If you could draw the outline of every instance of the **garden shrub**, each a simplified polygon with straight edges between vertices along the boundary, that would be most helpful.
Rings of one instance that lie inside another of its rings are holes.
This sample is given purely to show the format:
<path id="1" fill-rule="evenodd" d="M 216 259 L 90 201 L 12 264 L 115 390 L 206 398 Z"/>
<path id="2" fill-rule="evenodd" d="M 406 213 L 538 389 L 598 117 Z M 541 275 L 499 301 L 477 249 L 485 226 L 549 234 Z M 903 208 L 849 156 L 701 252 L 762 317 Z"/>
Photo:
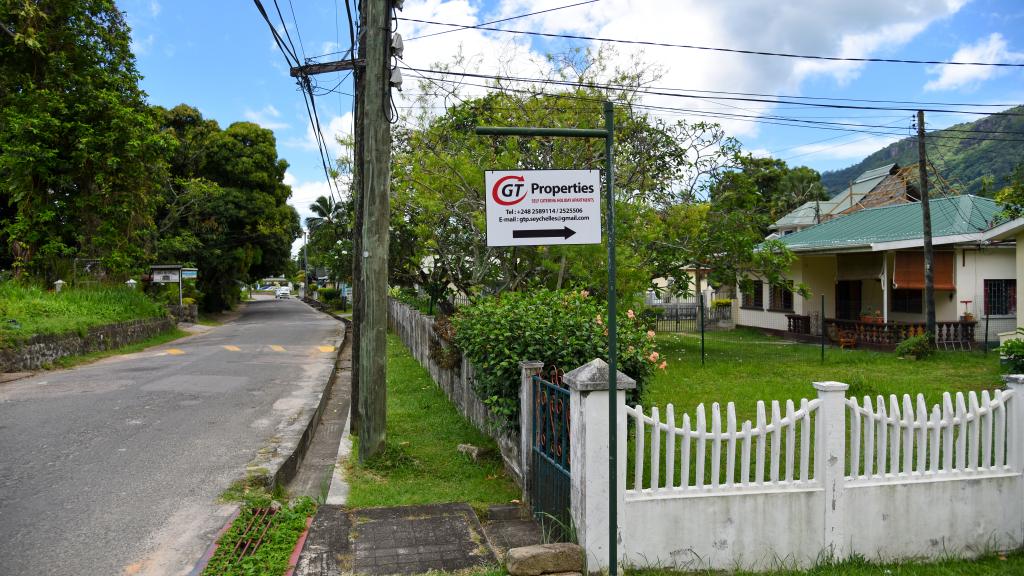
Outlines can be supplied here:
<path id="1" fill-rule="evenodd" d="M 607 360 L 607 305 L 583 291 L 534 290 L 529 292 L 512 292 L 479 300 L 471 305 L 463 307 L 453 319 L 455 330 L 455 342 L 475 368 L 474 389 L 494 413 L 504 418 L 514 427 L 518 422 L 520 372 L 519 362 L 525 360 L 544 361 L 546 371 L 553 367 L 568 372 L 596 358 Z M 655 349 L 654 332 L 647 329 L 639 315 L 630 310 L 620 311 L 618 322 L 618 369 L 636 380 L 638 388 L 631 396 L 637 398 L 656 368 L 666 366 Z"/>
<path id="2" fill-rule="evenodd" d="M 731 307 L 732 303 L 732 299 L 726 298 L 716 298 L 711 301 L 711 308 L 726 308 Z"/>
<path id="3" fill-rule="evenodd" d="M 1013 374 L 1019 374 L 1024 373 L 1024 339 L 1019 338 L 1015 338 L 1007 341 L 997 349 L 1009 372 Z M 1018 327 L 1016 331 L 1018 336 L 1024 337 L 1024 329 Z"/>
<path id="4" fill-rule="evenodd" d="M 340 301 L 341 293 L 339 289 L 333 288 L 323 288 L 318 291 L 320 301 L 326 304 L 330 304 L 337 301 Z"/>
<path id="5" fill-rule="evenodd" d="M 931 355 L 934 351 L 932 344 L 932 336 L 928 333 L 910 337 L 899 343 L 895 349 L 896 355 L 902 357 L 913 355 L 920 359 Z"/>

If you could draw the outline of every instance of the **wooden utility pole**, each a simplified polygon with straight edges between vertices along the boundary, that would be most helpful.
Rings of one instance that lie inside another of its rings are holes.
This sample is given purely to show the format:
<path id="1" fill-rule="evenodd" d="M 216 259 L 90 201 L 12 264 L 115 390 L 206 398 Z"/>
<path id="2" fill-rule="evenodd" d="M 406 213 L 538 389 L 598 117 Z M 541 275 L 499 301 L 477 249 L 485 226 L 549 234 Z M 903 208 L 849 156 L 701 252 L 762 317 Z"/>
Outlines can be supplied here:
<path id="1" fill-rule="evenodd" d="M 920 192 L 922 209 L 923 231 L 925 298 L 926 329 L 932 339 L 933 343 L 936 333 L 936 320 L 934 290 L 934 280 L 932 232 L 928 191 L 926 146 L 925 141 L 925 130 L 924 111 L 918 110 L 917 118 Z"/>
<path id="2" fill-rule="evenodd" d="M 365 16 L 365 55 L 366 63 L 360 111 L 362 130 L 358 136 L 362 142 L 364 163 L 360 178 L 363 213 L 363 227 L 361 251 L 363 279 L 363 306 L 359 353 L 359 461 L 364 462 L 384 449 L 386 436 L 386 343 L 388 317 L 387 298 L 388 282 L 390 153 L 391 149 L 390 123 L 387 117 L 390 107 L 390 2 L 386 0 L 365 0 L 362 12 Z"/>
<path id="3" fill-rule="evenodd" d="M 351 388 L 350 405 L 350 432 L 358 436 L 361 424 L 361 416 L 359 403 L 360 351 L 362 321 L 364 316 L 364 286 L 362 280 L 362 239 L 364 218 L 362 173 L 364 160 L 362 131 L 363 125 L 361 107 L 364 97 L 364 68 L 356 67 L 353 72 L 355 90 L 353 131 L 354 159 L 353 195 L 354 215 L 352 234 L 352 268 L 353 290 L 352 294 L 353 312 L 352 348 Z M 358 57 L 365 63 L 365 40 L 366 36 L 364 2 L 359 1 L 359 20 Z"/>
<path id="4" fill-rule="evenodd" d="M 387 116 L 391 108 L 390 29 L 391 0 L 360 0 L 358 58 L 294 67 L 291 76 L 305 76 L 342 70 L 353 70 L 356 87 L 356 100 L 354 116 L 354 162 L 353 189 L 355 210 L 353 228 L 353 327 L 352 406 L 351 431 L 360 436 L 359 461 L 364 461 L 380 452 L 385 447 L 386 425 L 386 358 L 389 227 L 390 214 L 389 197 L 391 144 L 390 123 Z"/>

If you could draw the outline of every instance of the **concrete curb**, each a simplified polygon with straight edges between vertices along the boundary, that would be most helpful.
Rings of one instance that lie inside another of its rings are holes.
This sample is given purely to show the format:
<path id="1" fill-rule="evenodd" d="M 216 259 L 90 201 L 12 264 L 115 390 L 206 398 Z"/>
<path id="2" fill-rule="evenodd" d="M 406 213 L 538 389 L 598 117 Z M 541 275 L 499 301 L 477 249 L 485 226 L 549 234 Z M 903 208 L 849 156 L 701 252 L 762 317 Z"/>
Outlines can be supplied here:
<path id="1" fill-rule="evenodd" d="M 331 369 L 331 374 L 318 393 L 319 397 L 315 409 L 304 427 L 297 443 L 293 449 L 289 450 L 287 446 L 280 446 L 278 452 L 266 462 L 260 466 L 268 469 L 264 483 L 268 489 L 278 486 L 287 486 L 294 478 L 301 462 L 313 440 L 313 436 L 327 406 L 328 397 L 327 390 L 334 382 L 338 375 L 338 369 L 341 362 L 341 352 L 345 344 L 345 335 L 348 329 L 348 322 L 332 314 L 324 313 L 342 323 L 344 327 L 341 332 L 341 336 L 335 344 L 335 352 L 334 365 Z"/>
<path id="2" fill-rule="evenodd" d="M 337 353 L 329 376 L 317 392 L 318 398 L 307 405 L 315 404 L 315 408 L 294 442 L 286 441 L 279 441 L 271 456 L 263 461 L 259 455 L 247 467 L 246 474 L 249 481 L 257 480 L 269 490 L 279 485 L 284 487 L 294 478 L 301 462 L 308 450 L 323 413 L 326 408 L 329 395 L 325 393 L 336 378 L 339 368 L 341 354 L 348 326 L 346 321 L 331 314 L 345 326 L 340 337 L 334 344 Z M 288 432 L 296 428 L 296 422 L 286 425 L 284 432 L 289 436 L 296 437 Z"/>

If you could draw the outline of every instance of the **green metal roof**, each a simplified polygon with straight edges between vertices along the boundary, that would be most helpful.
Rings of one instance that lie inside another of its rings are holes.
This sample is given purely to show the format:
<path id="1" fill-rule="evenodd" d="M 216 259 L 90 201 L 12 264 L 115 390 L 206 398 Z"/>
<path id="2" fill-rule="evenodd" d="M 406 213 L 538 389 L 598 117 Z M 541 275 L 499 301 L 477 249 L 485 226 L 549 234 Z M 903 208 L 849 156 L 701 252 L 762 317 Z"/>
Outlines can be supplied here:
<path id="1" fill-rule="evenodd" d="M 778 239 L 796 252 L 854 248 L 860 247 L 869 248 L 871 244 L 922 239 L 923 233 L 921 204 L 915 203 L 864 209 L 782 237 Z M 933 238 L 977 233 L 988 230 L 1003 206 L 990 199 L 968 195 L 933 199 L 930 203 Z"/>

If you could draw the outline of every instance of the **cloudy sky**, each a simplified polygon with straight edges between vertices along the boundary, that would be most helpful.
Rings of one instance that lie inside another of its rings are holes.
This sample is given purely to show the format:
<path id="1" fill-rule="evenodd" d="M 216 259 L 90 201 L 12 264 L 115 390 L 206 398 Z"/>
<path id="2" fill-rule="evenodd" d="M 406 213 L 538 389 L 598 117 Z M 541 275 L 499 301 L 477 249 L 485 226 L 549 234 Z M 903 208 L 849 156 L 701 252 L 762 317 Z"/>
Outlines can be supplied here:
<path id="1" fill-rule="evenodd" d="M 510 30 L 746 50 L 843 57 L 1016 63 L 1024 65 L 1024 2 L 1017 0 L 734 0 L 601 0 L 493 25 Z M 305 217 L 310 202 L 328 190 L 305 104 L 253 1 L 213 2 L 194 0 L 123 0 L 118 3 L 133 29 L 133 46 L 151 103 L 167 106 L 189 103 L 224 126 L 236 121 L 250 120 L 275 131 L 280 155 L 291 164 L 286 180 L 293 188 L 293 203 Z M 843 62 L 762 56 L 680 48 L 615 44 L 615 62 L 625 65 L 639 57 L 660 92 L 695 90 L 827 98 L 982 104 L 1024 104 L 1024 68 Z M 669 118 L 718 121 L 750 151 L 823 171 L 848 166 L 882 146 L 910 133 L 913 115 L 906 111 L 829 109 L 737 100 L 646 96 L 643 103 L 673 110 L 659 112 Z M 466 29 L 414 39 L 453 27 L 402 20 L 396 24 L 406 41 L 404 62 L 415 69 L 462 59 L 454 69 L 485 74 L 499 73 L 535 77 L 548 71 L 542 55 L 602 42 Z M 277 0 L 292 37 L 304 57 L 322 61 L 338 57 L 349 45 L 344 0 Z M 407 0 L 399 18 L 472 25 L 572 4 L 583 0 Z M 329 140 L 351 128 L 351 80 L 336 72 L 316 78 L 324 93 L 316 99 L 322 130 Z M 793 127 L 794 120 L 885 126 L 856 132 L 823 129 L 823 125 Z M 926 123 L 930 130 L 977 118 L 964 114 L 930 113 Z M 406 73 L 405 105 L 417 94 L 416 77 Z M 464 84 L 462 92 L 470 95 L 482 89 Z M 263 1 L 277 23 L 273 0 Z M 333 146 L 334 156 L 345 152 Z"/>

